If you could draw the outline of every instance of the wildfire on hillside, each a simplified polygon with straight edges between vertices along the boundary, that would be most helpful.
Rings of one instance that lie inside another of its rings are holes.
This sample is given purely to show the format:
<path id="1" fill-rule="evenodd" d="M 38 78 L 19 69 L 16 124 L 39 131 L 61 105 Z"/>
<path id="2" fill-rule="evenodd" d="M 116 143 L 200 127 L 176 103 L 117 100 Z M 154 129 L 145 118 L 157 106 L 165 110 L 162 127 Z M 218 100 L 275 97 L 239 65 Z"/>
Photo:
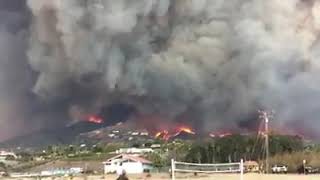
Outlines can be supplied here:
<path id="1" fill-rule="evenodd" d="M 171 137 L 171 136 L 167 130 L 162 130 L 164 131 L 160 131 L 156 133 L 155 138 L 162 139 L 162 140 L 166 140 L 166 141 L 170 139 Z"/>
<path id="2" fill-rule="evenodd" d="M 185 133 L 195 135 L 196 134 L 192 128 L 184 126 L 180 127 L 177 129 L 177 130 L 175 135 L 173 136 L 176 136 L 182 133 Z"/>
<path id="3" fill-rule="evenodd" d="M 89 122 L 97 124 L 102 124 L 104 122 L 102 118 L 95 115 L 89 115 L 87 119 L 85 119 Z"/>
<path id="4" fill-rule="evenodd" d="M 178 136 L 182 133 L 191 134 L 189 135 L 194 135 L 196 134 L 192 128 L 186 126 L 183 126 L 176 128 L 174 131 L 162 130 L 158 132 L 155 134 L 155 138 L 163 139 L 164 140 L 168 140 L 170 139 Z"/>
<path id="5" fill-rule="evenodd" d="M 177 138 L 188 138 L 197 136 L 198 137 L 224 138 L 237 134 L 242 135 L 254 135 L 265 136 L 265 131 L 264 122 L 260 123 L 260 127 L 250 130 L 242 130 L 230 128 L 203 131 L 202 129 L 198 129 L 196 125 L 188 122 L 187 120 L 178 122 L 170 119 L 155 115 L 142 115 L 140 114 L 135 117 L 133 125 L 137 128 L 145 129 L 157 139 L 161 139 L 166 141 L 171 140 Z M 270 127 L 269 134 L 290 135 L 296 135 L 300 137 L 304 137 L 301 135 L 297 135 L 297 133 L 284 130 L 285 129 L 278 130 L 274 127 Z"/>

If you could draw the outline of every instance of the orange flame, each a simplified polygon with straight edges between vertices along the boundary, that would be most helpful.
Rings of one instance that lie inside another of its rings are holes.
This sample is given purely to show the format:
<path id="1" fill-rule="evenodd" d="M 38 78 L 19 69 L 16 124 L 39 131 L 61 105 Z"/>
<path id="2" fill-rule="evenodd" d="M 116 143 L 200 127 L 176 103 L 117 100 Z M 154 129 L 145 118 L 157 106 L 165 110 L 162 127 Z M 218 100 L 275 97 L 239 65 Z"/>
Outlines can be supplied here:
<path id="1" fill-rule="evenodd" d="M 168 140 L 172 137 L 171 136 L 167 130 L 162 130 L 164 131 L 157 132 L 155 136 L 155 138 L 159 138 L 164 140 Z"/>
<path id="2" fill-rule="evenodd" d="M 90 115 L 87 119 L 87 121 L 93 123 L 98 124 L 102 124 L 103 123 L 103 119 L 99 117 L 94 115 Z"/>
<path id="3" fill-rule="evenodd" d="M 190 134 L 196 134 L 191 128 L 185 127 L 180 127 L 178 133 L 184 132 Z"/>
<path id="4" fill-rule="evenodd" d="M 157 132 L 155 136 L 155 138 L 159 138 L 161 136 L 162 132 Z"/>
<path id="5" fill-rule="evenodd" d="M 168 130 L 164 130 L 160 131 L 155 134 L 155 138 L 160 138 L 164 140 L 169 140 L 170 138 L 175 137 L 184 132 L 185 133 L 195 135 L 193 134 L 197 134 L 192 130 L 194 129 L 184 126 L 182 127 L 177 128 L 174 132 L 171 132 L 170 134 Z"/>

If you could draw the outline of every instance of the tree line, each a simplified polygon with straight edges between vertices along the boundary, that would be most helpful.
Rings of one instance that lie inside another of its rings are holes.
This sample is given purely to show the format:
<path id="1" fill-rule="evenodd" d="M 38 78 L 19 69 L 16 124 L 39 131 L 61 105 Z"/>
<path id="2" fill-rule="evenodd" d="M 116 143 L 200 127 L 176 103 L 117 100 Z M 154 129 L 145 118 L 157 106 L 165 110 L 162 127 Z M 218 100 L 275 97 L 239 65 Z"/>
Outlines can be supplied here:
<path id="1" fill-rule="evenodd" d="M 265 143 L 264 138 L 260 137 L 237 135 L 233 135 L 222 138 L 219 138 L 212 141 L 206 142 L 202 142 L 193 144 L 186 156 L 185 159 L 188 162 L 205 163 L 217 163 L 234 162 L 238 162 L 242 159 L 247 160 L 253 160 L 257 161 L 265 158 Z M 272 135 L 269 142 L 269 151 L 271 156 L 276 154 L 289 153 L 300 151 L 304 149 L 303 142 L 301 138 L 296 136 L 292 136 Z"/>
<path id="2" fill-rule="evenodd" d="M 232 135 L 230 136 L 200 141 L 184 141 L 180 140 L 168 143 L 163 147 L 161 152 L 154 153 L 148 157 L 155 162 L 156 166 L 160 167 L 169 165 L 171 158 L 181 161 L 196 163 L 216 163 L 239 162 L 241 159 L 259 161 L 265 159 L 265 142 L 263 136 Z M 302 139 L 298 136 L 276 135 L 270 135 L 269 144 L 269 151 L 271 156 L 278 154 L 283 154 L 304 151 L 304 144 Z"/>

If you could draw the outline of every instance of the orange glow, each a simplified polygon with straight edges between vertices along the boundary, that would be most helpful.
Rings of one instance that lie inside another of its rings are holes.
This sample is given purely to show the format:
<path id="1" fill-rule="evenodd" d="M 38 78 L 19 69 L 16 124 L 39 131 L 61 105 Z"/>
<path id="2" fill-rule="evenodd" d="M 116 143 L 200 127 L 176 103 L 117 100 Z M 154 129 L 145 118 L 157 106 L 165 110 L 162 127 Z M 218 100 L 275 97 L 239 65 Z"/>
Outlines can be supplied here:
<path id="1" fill-rule="evenodd" d="M 172 137 L 167 130 L 162 130 L 164 131 L 157 132 L 155 136 L 155 138 L 159 138 L 164 140 L 168 140 Z"/>
<path id="2" fill-rule="evenodd" d="M 177 136 L 182 133 L 192 134 L 192 135 L 196 134 L 193 129 L 185 126 L 177 128 L 175 131 L 173 131 L 169 132 L 168 130 L 164 130 L 160 131 L 155 134 L 155 138 L 159 138 L 164 140 L 168 140 L 172 138 Z"/>
<path id="3" fill-rule="evenodd" d="M 90 115 L 87 120 L 89 122 L 97 124 L 102 124 L 103 123 L 103 119 L 99 117 L 94 115 Z"/>
<path id="4" fill-rule="evenodd" d="M 190 134 L 196 134 L 191 128 L 185 127 L 181 127 L 180 129 L 179 127 L 179 132 L 178 133 L 184 132 Z"/>
<path id="5" fill-rule="evenodd" d="M 157 138 L 161 136 L 162 132 L 157 132 L 159 133 L 156 133 L 155 137 Z"/>

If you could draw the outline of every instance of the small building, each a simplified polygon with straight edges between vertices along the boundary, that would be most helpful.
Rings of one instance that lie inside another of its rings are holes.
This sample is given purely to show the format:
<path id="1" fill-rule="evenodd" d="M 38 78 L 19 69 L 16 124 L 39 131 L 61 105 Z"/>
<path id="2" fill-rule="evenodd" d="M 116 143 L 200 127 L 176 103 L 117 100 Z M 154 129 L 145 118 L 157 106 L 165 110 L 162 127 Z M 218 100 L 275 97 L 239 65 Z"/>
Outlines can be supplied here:
<path id="1" fill-rule="evenodd" d="M 131 135 L 134 136 L 138 136 L 139 134 L 139 132 L 132 132 Z"/>
<path id="2" fill-rule="evenodd" d="M 109 134 L 107 135 L 111 138 L 113 138 L 117 135 L 115 134 Z"/>
<path id="3" fill-rule="evenodd" d="M 259 172 L 259 164 L 255 161 L 247 161 L 245 162 L 244 163 L 244 168 L 246 172 Z"/>
<path id="4" fill-rule="evenodd" d="M 44 161 L 46 159 L 42 156 L 37 156 L 33 158 L 35 161 Z"/>
<path id="5" fill-rule="evenodd" d="M 155 152 L 154 151 L 152 148 L 121 148 L 118 150 L 116 150 L 116 154 L 143 154 Z"/>
<path id="6" fill-rule="evenodd" d="M 104 173 L 106 174 L 110 174 L 115 173 L 120 174 L 124 171 L 129 174 L 137 174 L 141 173 L 148 172 L 152 169 L 152 162 L 144 158 L 136 156 L 123 154 L 121 154 L 114 157 L 107 160 L 108 161 L 103 162 L 104 168 Z"/>
<path id="7" fill-rule="evenodd" d="M 121 132 L 118 130 L 113 130 L 112 133 L 117 134 Z"/>
<path id="8" fill-rule="evenodd" d="M 151 147 L 153 149 L 160 149 L 161 148 L 161 144 L 152 144 Z"/>
<path id="9" fill-rule="evenodd" d="M 10 160 L 17 159 L 17 157 L 15 153 L 11 152 L 4 151 L 0 151 L 0 161 L 5 161 L 9 159 Z"/>
<path id="10" fill-rule="evenodd" d="M 146 131 L 144 131 L 139 133 L 141 134 L 139 135 L 144 136 L 149 136 L 149 133 Z"/>
<path id="11" fill-rule="evenodd" d="M 43 176 L 55 176 L 70 175 L 74 175 L 79 174 L 84 172 L 83 169 L 84 168 L 77 167 L 74 167 L 70 168 L 60 168 L 48 170 L 41 171 L 40 175 Z"/>

